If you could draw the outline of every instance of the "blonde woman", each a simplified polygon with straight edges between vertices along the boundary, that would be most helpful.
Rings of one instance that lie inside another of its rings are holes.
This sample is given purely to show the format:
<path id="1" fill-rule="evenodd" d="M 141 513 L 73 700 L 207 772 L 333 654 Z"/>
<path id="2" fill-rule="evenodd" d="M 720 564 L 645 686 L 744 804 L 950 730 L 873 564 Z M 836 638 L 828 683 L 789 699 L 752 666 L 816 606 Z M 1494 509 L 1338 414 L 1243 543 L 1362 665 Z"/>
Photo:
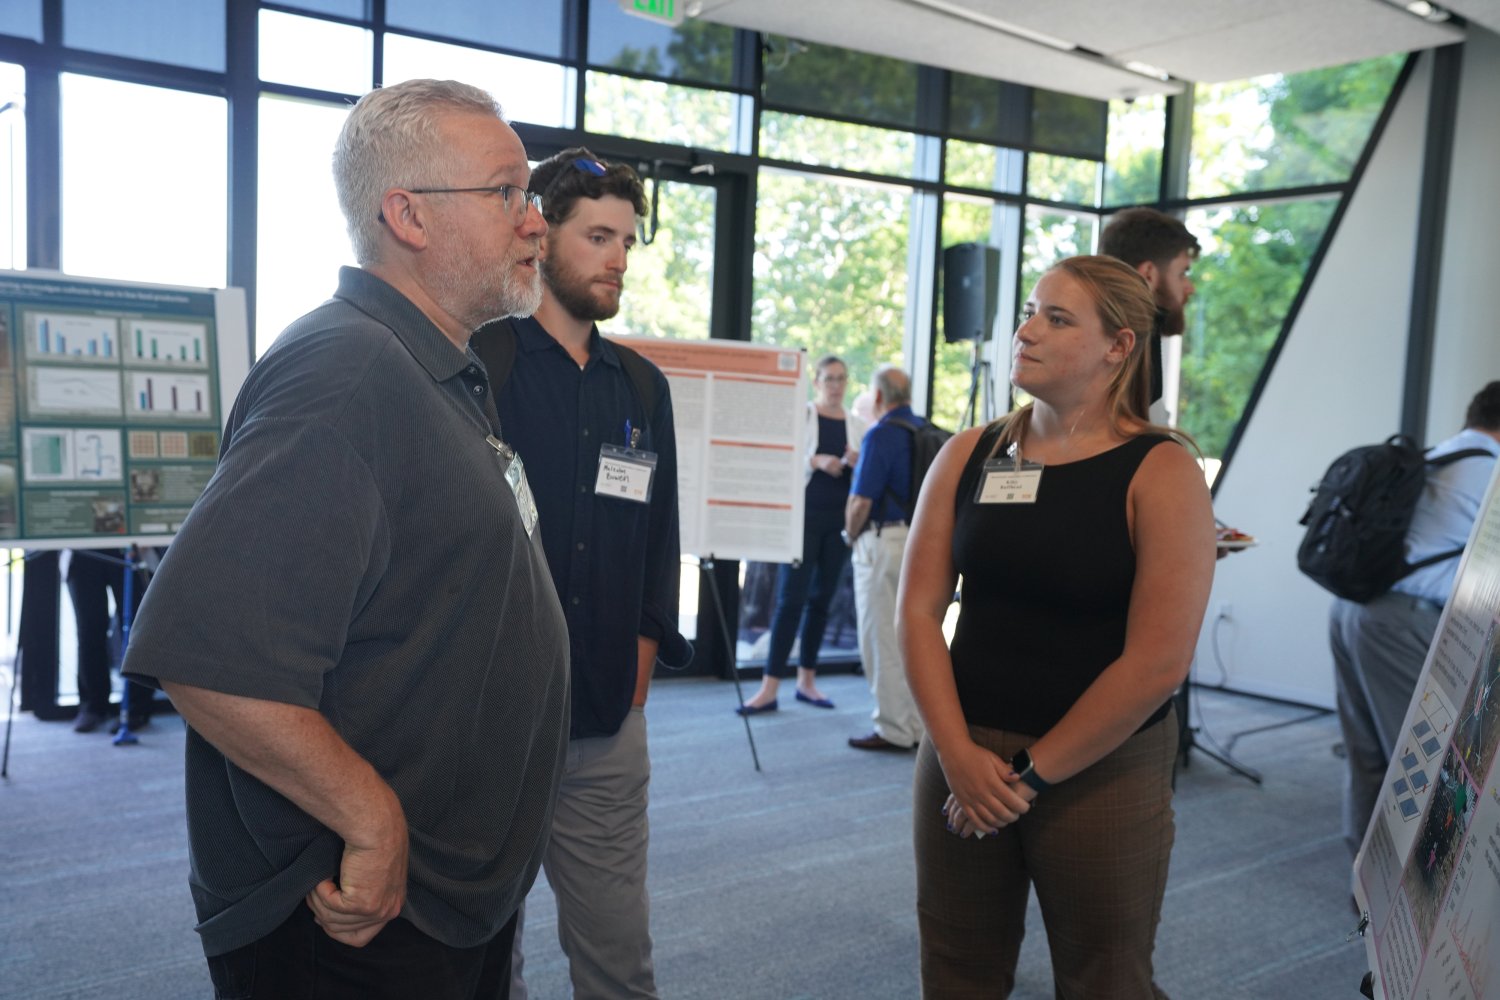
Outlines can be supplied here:
<path id="1" fill-rule="evenodd" d="M 1058 998 L 1152 998 L 1152 954 L 1174 833 L 1171 778 L 1178 733 L 1170 698 L 1187 674 L 1208 596 L 1215 556 L 1214 520 L 1203 476 L 1182 437 L 1149 423 L 1145 350 L 1155 306 L 1143 278 L 1113 257 L 1076 257 L 1058 263 L 1038 282 L 1013 341 L 1012 382 L 1035 402 L 993 423 L 958 435 L 943 449 L 924 484 L 904 563 L 897 621 L 910 684 L 929 734 L 919 753 L 913 794 L 923 997 L 1006 996 L 1012 988 L 1030 889 L 1034 884 L 1046 923 Z M 963 596 L 951 650 L 941 624 L 960 576 Z"/>
<path id="2" fill-rule="evenodd" d="M 815 399 L 807 404 L 807 448 L 805 466 L 805 517 L 803 550 L 801 562 L 783 565 L 779 568 L 767 667 L 759 690 L 736 710 L 739 714 L 756 714 L 778 710 L 780 682 L 794 676 L 787 663 L 800 626 L 801 640 L 795 692 L 796 701 L 831 710 L 835 705 L 816 687 L 816 671 L 830 604 L 849 559 L 849 549 L 840 536 L 852 475 L 866 423 L 843 407 L 847 384 L 847 367 L 839 357 L 829 354 L 816 361 L 814 381 Z"/>

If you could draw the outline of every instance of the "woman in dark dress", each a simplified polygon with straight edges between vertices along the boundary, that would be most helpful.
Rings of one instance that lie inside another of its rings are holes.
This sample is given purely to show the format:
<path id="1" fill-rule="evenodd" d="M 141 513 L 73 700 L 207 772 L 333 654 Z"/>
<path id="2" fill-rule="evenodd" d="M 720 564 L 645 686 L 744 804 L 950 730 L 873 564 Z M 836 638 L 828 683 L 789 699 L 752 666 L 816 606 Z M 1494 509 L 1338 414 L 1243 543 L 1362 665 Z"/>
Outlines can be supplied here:
<path id="1" fill-rule="evenodd" d="M 1037 285 L 1012 344 L 1012 382 L 1035 401 L 987 426 L 960 433 L 943 449 L 924 483 L 904 562 L 898 619 L 909 682 L 929 733 L 919 752 L 913 791 L 923 997 L 1008 996 L 1013 984 L 1030 889 L 1034 884 L 1046 927 L 1058 998 L 1152 998 L 1152 954 L 1174 834 L 1171 779 L 1178 732 L 1170 698 L 1188 673 L 1209 592 L 1215 557 L 1214 521 L 1204 477 L 1181 434 L 1149 424 L 1145 349 L 1155 309 L 1142 277 L 1112 257 L 1076 257 L 1059 262 Z M 950 648 L 941 625 L 961 577 L 960 613 Z"/>
<path id="2" fill-rule="evenodd" d="M 787 661 L 801 625 L 800 664 L 796 670 L 796 700 L 825 709 L 835 706 L 816 686 L 816 670 L 830 604 L 849 559 L 849 549 L 840 536 L 852 473 L 865 428 L 863 422 L 843 407 L 848 370 L 840 358 L 827 354 L 815 363 L 815 400 L 807 404 L 807 442 L 804 540 L 801 561 L 779 567 L 776 602 L 771 626 L 768 662 L 760 689 L 737 710 L 741 715 L 777 711 L 780 682 L 793 676 Z"/>

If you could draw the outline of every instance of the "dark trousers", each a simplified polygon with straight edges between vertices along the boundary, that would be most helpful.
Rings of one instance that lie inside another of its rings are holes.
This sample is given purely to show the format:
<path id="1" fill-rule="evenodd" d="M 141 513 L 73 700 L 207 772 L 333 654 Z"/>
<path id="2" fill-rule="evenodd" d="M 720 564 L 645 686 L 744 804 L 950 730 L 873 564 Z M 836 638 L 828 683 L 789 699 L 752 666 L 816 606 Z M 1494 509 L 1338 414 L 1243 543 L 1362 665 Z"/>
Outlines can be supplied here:
<path id="1" fill-rule="evenodd" d="M 949 791 L 931 740 L 922 742 L 916 764 L 913 820 L 923 1000 L 962 1000 L 1009 997 L 1026 922 L 1028 895 L 1036 889 L 1051 955 L 1056 997 L 1060 1000 L 1150 1000 L 1157 995 L 1152 982 L 1152 957 L 1174 837 L 1171 779 L 1177 744 L 1177 722 L 1170 713 L 1082 772 L 1037 796 L 1030 811 L 992 837 L 962 839 L 947 830 L 941 810 Z M 974 741 L 1005 759 L 1034 741 L 1030 736 L 970 726 Z"/>
<path id="2" fill-rule="evenodd" d="M 59 558 L 56 550 L 28 553 L 23 572 L 23 587 L 18 637 L 20 668 L 21 710 L 35 712 L 38 718 L 63 718 L 72 712 L 71 708 L 59 715 L 56 704 L 58 683 L 60 594 Z"/>
<path id="3" fill-rule="evenodd" d="M 124 566 L 118 561 L 124 558 L 124 551 L 111 549 L 95 553 L 75 550 L 70 559 L 67 582 L 76 620 L 78 660 L 78 683 L 80 707 L 102 715 L 110 715 L 111 671 L 116 652 L 111 647 L 111 631 L 113 627 L 116 649 L 121 635 L 122 618 L 118 612 L 112 617 L 109 608 L 109 595 L 113 593 L 116 609 L 124 608 Z M 153 694 L 150 688 L 129 681 L 129 714 L 133 721 L 149 717 Z M 132 613 L 138 608 L 144 588 L 137 579 L 132 589 Z"/>
<path id="4" fill-rule="evenodd" d="M 788 657 L 801 623 L 800 662 L 803 667 L 815 670 L 827 622 L 829 608 L 849 559 L 849 549 L 839 535 L 844 526 L 844 511 L 809 510 L 806 515 L 801 564 L 783 564 L 778 571 L 776 605 L 772 621 L 767 673 L 782 680 L 796 675 L 788 665 Z"/>
<path id="5" fill-rule="evenodd" d="M 207 960 L 217 1000 L 508 1000 L 510 993 L 510 967 L 516 915 L 488 943 L 471 948 L 454 948 L 435 941 L 402 917 L 389 922 L 363 949 L 336 942 L 317 925 L 310 909 L 302 902 L 282 925 L 265 937 L 249 945 Z"/>

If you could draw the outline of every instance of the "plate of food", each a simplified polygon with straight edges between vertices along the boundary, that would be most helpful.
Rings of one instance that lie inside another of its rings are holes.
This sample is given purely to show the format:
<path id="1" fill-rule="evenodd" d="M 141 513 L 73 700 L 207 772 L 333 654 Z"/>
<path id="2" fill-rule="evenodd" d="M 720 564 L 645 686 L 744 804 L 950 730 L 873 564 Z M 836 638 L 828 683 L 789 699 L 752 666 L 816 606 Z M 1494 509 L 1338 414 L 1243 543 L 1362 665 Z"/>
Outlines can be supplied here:
<path id="1" fill-rule="evenodd" d="M 1254 546 L 1259 543 L 1253 536 L 1234 528 L 1221 525 L 1217 530 L 1217 546 L 1222 549 L 1231 550 L 1240 550 Z"/>

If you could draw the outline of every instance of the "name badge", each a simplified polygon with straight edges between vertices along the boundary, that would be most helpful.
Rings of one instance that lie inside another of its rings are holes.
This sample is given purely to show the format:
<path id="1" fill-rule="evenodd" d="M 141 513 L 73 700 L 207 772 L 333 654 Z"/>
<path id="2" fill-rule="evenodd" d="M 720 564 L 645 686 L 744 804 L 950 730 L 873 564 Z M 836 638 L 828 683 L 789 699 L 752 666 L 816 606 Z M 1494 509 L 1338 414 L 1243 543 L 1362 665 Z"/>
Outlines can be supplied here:
<path id="1" fill-rule="evenodd" d="M 486 439 L 502 461 L 506 463 L 504 475 L 507 485 L 511 488 L 521 517 L 522 523 L 528 537 L 532 536 L 538 520 L 538 510 L 526 477 L 522 458 L 507 445 L 492 435 L 488 435 Z"/>
<path id="2" fill-rule="evenodd" d="M 1019 466 L 1011 459 L 992 458 L 985 461 L 975 499 L 977 504 L 992 504 L 1035 503 L 1043 471 L 1042 464 L 1031 462 L 1022 462 Z"/>
<path id="3" fill-rule="evenodd" d="M 649 503 L 658 456 L 652 452 L 622 447 L 614 444 L 603 444 L 601 448 L 595 490 L 597 495 L 617 498 L 633 502 Z"/>

